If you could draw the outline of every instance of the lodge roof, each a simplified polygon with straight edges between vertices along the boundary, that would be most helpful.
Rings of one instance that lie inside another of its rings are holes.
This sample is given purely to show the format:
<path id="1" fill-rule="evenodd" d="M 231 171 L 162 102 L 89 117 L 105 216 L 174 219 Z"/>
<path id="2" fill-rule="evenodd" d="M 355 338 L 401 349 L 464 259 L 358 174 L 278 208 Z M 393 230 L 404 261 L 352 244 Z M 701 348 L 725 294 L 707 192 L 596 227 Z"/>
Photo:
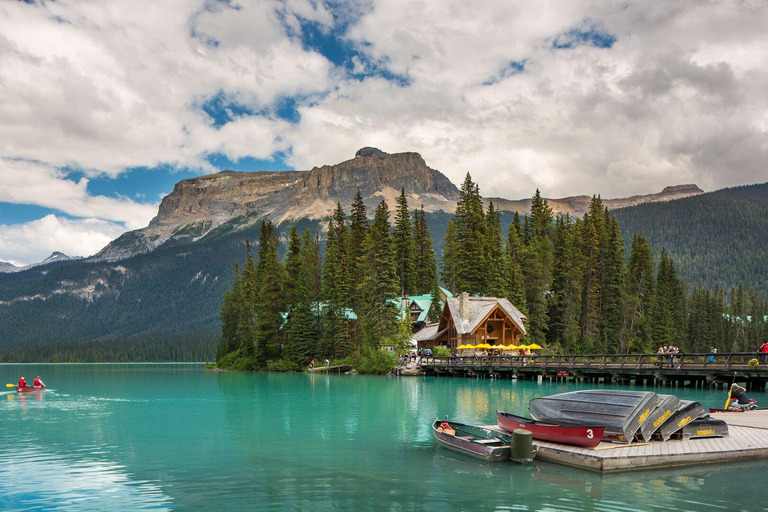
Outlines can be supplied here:
<path id="1" fill-rule="evenodd" d="M 457 332 L 459 334 L 465 334 L 473 332 L 492 311 L 498 305 L 510 318 L 521 331 L 523 334 L 527 334 L 524 323 L 528 320 L 507 298 L 485 297 L 469 297 L 467 302 L 468 306 L 468 310 L 466 313 L 466 319 L 462 317 L 460 309 L 460 297 L 447 298 L 446 304 Z"/>

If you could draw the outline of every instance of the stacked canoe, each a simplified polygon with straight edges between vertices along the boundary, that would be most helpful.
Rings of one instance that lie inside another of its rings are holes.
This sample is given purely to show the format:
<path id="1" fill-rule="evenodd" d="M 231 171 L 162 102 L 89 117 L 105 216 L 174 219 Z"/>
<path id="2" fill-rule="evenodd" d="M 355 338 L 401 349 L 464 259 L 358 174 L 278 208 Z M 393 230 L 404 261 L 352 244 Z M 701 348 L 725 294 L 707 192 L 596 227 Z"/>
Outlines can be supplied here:
<path id="1" fill-rule="evenodd" d="M 555 425 L 588 425 L 604 427 L 603 441 L 630 443 L 635 440 L 648 441 L 654 439 L 666 441 L 673 437 L 685 439 L 728 436 L 728 427 L 724 421 L 711 418 L 704 407 L 698 402 L 680 400 L 672 395 L 658 395 L 654 392 L 614 390 L 583 390 L 532 399 L 529 404 L 530 415 L 535 421 Z"/>

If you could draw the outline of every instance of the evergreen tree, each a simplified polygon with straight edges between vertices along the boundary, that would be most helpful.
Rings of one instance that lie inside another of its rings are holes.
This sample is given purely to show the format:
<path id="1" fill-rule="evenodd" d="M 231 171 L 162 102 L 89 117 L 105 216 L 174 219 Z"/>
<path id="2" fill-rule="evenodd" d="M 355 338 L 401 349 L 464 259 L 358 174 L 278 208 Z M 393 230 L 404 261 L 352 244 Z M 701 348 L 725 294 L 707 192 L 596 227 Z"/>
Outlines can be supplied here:
<path id="1" fill-rule="evenodd" d="M 319 320 L 317 310 L 319 306 L 316 280 L 319 272 L 318 261 L 319 246 L 308 228 L 303 235 L 303 240 L 298 257 L 298 272 L 294 302 L 289 315 L 287 323 L 288 337 L 285 344 L 285 357 L 298 364 L 305 365 L 313 358 L 317 351 Z"/>
<path id="2" fill-rule="evenodd" d="M 392 338 L 398 330 L 400 304 L 395 299 L 398 295 L 398 280 L 393 242 L 390 235 L 389 212 L 386 202 L 382 200 L 376 210 L 374 220 L 368 232 L 365 247 L 365 265 L 358 291 L 364 302 L 360 324 L 362 339 L 365 348 L 377 348 L 383 340 Z"/>
<path id="3" fill-rule="evenodd" d="M 350 336 L 347 314 L 348 310 L 351 306 L 351 295 L 348 287 L 349 283 L 347 260 L 349 245 L 345 214 L 339 202 L 329 223 L 326 245 L 326 255 L 323 270 L 323 296 L 325 300 L 325 306 L 323 318 L 323 341 L 321 349 L 321 356 L 345 357 L 352 352 L 352 340 Z"/>
<path id="4" fill-rule="evenodd" d="M 284 269 L 278 257 L 278 249 L 279 243 L 276 235 L 275 228 L 271 221 L 262 221 L 259 243 L 259 257 L 256 269 L 259 283 L 258 294 L 256 298 L 257 327 L 256 340 L 256 364 L 260 367 L 266 367 L 268 360 L 280 357 L 281 335 L 281 327 L 283 320 L 281 313 L 285 309 L 285 305 L 282 286 L 284 281 Z"/>
<path id="5" fill-rule="evenodd" d="M 652 309 L 655 291 L 655 283 L 654 266 L 651 247 L 646 238 L 641 235 L 634 236 L 631 249 L 625 291 L 624 311 L 622 329 L 622 352 L 645 353 L 651 353 L 656 351 L 652 344 L 650 316 Z"/>
<path id="6" fill-rule="evenodd" d="M 256 300 L 258 295 L 259 287 L 258 275 L 256 271 L 256 267 L 253 260 L 251 246 L 248 240 L 246 240 L 246 259 L 240 284 L 238 324 L 237 330 L 239 342 L 239 348 L 241 356 L 245 359 L 253 358 L 256 353 L 256 336 L 257 328 L 256 323 L 257 307 Z"/>
<path id="7" fill-rule="evenodd" d="M 294 304 L 299 271 L 301 264 L 299 253 L 301 248 L 301 242 L 296 227 L 293 225 L 289 235 L 288 248 L 285 259 L 285 281 L 284 285 L 285 301 L 289 307 Z"/>
<path id="8" fill-rule="evenodd" d="M 685 304 L 684 285 L 677 276 L 674 265 L 666 250 L 662 249 L 656 282 L 656 286 L 652 311 L 652 325 L 653 341 L 659 345 L 676 345 L 684 349 L 687 341 L 685 337 L 687 325 L 685 314 Z"/>
<path id="9" fill-rule="evenodd" d="M 527 312 L 526 299 L 525 279 L 521 264 L 525 261 L 525 246 L 522 239 L 522 227 L 519 215 L 515 213 L 513 220 L 509 227 L 506 247 L 507 257 L 509 264 L 509 288 L 505 295 L 521 312 Z"/>
<path id="10" fill-rule="evenodd" d="M 540 344 L 546 343 L 546 338 L 549 322 L 547 298 L 546 296 L 550 289 L 553 257 L 553 247 L 550 235 L 553 217 L 551 208 L 548 204 L 547 200 L 542 198 L 538 189 L 532 199 L 530 218 L 526 216 L 523 228 L 524 240 L 527 240 L 522 267 L 525 281 L 528 324 L 527 328 L 530 342 Z"/>
<path id="11" fill-rule="evenodd" d="M 353 292 L 356 290 L 361 274 L 361 267 L 363 263 L 365 241 L 369 225 L 367 217 L 367 208 L 364 203 L 358 187 L 355 197 L 351 206 L 350 218 L 349 241 L 347 255 L 348 280 L 347 289 Z M 358 295 L 352 292 L 351 302 L 351 306 L 355 312 L 361 311 L 362 303 Z"/>
<path id="12" fill-rule="evenodd" d="M 624 247 L 621 234 L 617 220 L 614 216 L 607 227 L 607 243 L 603 251 L 603 279 L 602 288 L 603 292 L 602 303 L 602 337 L 605 349 L 610 353 L 619 353 L 622 348 L 620 339 L 623 316 L 624 289 L 627 269 L 625 264 Z"/>
<path id="13" fill-rule="evenodd" d="M 416 294 L 421 295 L 432 292 L 437 281 L 437 271 L 435 254 L 432 243 L 431 235 L 427 225 L 423 205 L 420 210 L 414 210 L 415 227 L 414 228 L 414 238 L 416 249 L 416 269 L 415 267 Z"/>
<path id="14" fill-rule="evenodd" d="M 577 257 L 578 250 L 579 226 L 567 215 L 561 215 L 556 218 L 553 240 L 553 253 L 552 296 L 550 302 L 550 322 L 548 338 L 551 348 L 555 349 L 559 347 L 566 353 L 572 353 L 579 350 L 580 331 L 579 324 L 581 313 L 581 259 Z"/>
<path id="15" fill-rule="evenodd" d="M 239 323 L 240 305 L 240 283 L 241 277 L 239 267 L 239 263 L 235 260 L 234 269 L 234 277 L 232 287 L 223 294 L 220 316 L 221 326 L 221 339 L 215 359 L 219 360 L 225 355 L 234 352 L 239 346 L 239 342 L 237 328 Z"/>
<path id="16" fill-rule="evenodd" d="M 415 260 L 416 250 L 413 233 L 413 227 L 404 188 L 401 188 L 401 193 L 397 200 L 397 207 L 395 217 L 395 222 L 392 234 L 395 250 L 396 263 L 398 272 L 400 292 L 401 296 L 410 295 L 415 294 Z"/>
<path id="17" fill-rule="evenodd" d="M 605 228 L 603 206 L 599 197 L 593 197 L 588 211 L 584 218 L 582 226 L 582 255 L 583 266 L 582 289 L 582 315 L 581 319 L 582 335 L 585 350 L 589 351 L 604 352 L 600 332 L 602 315 L 603 273 L 603 256 L 601 248 L 605 239 Z"/>
<path id="18" fill-rule="evenodd" d="M 486 222 L 478 187 L 472 180 L 468 172 L 460 190 L 460 196 L 454 217 L 449 221 L 449 226 L 446 235 L 446 246 L 443 256 L 443 264 L 444 280 L 453 287 L 456 292 L 468 292 L 472 294 L 482 294 L 486 291 L 487 265 L 485 252 L 486 242 L 485 228 Z"/>
<path id="19" fill-rule="evenodd" d="M 485 251 L 486 261 L 485 293 L 491 296 L 500 297 L 506 297 L 511 287 L 511 262 L 506 251 L 505 251 L 499 212 L 491 200 L 486 215 L 486 247 Z"/>

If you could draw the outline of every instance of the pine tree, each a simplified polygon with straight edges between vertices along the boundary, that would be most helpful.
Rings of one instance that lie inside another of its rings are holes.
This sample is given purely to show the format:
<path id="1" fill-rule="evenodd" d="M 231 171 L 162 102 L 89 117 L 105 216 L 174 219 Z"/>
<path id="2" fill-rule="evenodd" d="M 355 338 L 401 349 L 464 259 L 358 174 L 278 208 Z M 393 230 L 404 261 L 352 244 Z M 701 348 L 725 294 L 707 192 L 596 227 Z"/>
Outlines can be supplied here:
<path id="1" fill-rule="evenodd" d="M 325 300 L 325 307 L 323 317 L 323 337 L 321 351 L 321 355 L 342 358 L 352 353 L 352 340 L 350 336 L 347 314 L 348 310 L 351 306 L 351 295 L 348 287 L 349 283 L 347 260 L 349 245 L 345 214 L 339 202 L 329 223 L 326 244 L 326 255 L 323 270 L 323 296 Z"/>
<path id="2" fill-rule="evenodd" d="M 363 345 L 367 348 L 377 348 L 383 340 L 392 338 L 398 332 L 399 310 L 400 306 L 396 298 L 398 294 L 398 279 L 396 267 L 394 246 L 390 235 L 389 212 L 386 202 L 382 200 L 376 210 L 374 220 L 368 232 L 365 247 L 365 265 L 358 291 L 364 302 L 360 323 Z"/>
<path id="3" fill-rule="evenodd" d="M 550 235 L 553 217 L 551 208 L 546 200 L 542 198 L 538 189 L 532 199 L 530 218 L 526 216 L 523 228 L 524 240 L 527 240 L 522 267 L 525 281 L 529 341 L 533 343 L 542 344 L 546 343 L 546 337 L 549 323 L 548 308 L 546 294 L 550 289 L 553 258 L 553 247 Z"/>
<path id="4" fill-rule="evenodd" d="M 641 235 L 635 235 L 632 242 L 625 289 L 624 311 L 622 329 L 622 352 L 645 353 L 651 353 L 657 351 L 652 345 L 650 319 L 655 292 L 655 283 L 654 266 L 651 247 L 646 238 Z"/>
<path id="5" fill-rule="evenodd" d="M 603 263 L 602 288 L 603 292 L 602 303 L 602 338 L 608 353 L 618 353 L 621 349 L 621 332 L 623 313 L 624 290 L 626 275 L 626 270 L 623 239 L 616 218 L 612 217 L 607 228 L 607 242 L 602 252 L 604 256 Z"/>
<path id="6" fill-rule="evenodd" d="M 444 281 L 457 292 L 468 292 L 472 294 L 481 294 L 486 292 L 487 265 L 485 251 L 486 243 L 485 228 L 486 222 L 479 190 L 468 172 L 460 190 L 460 196 L 454 217 L 450 220 L 446 236 L 446 245 L 443 255 L 443 265 Z"/>
<path id="7" fill-rule="evenodd" d="M 526 300 L 525 279 L 521 264 L 526 260 L 525 253 L 526 249 L 522 239 L 522 227 L 519 215 L 515 212 L 513 220 L 509 227 L 506 248 L 507 257 L 509 264 L 509 288 L 505 295 L 521 312 L 527 312 Z"/>
<path id="8" fill-rule="evenodd" d="M 548 341 L 553 349 L 558 347 L 567 353 L 572 353 L 579 350 L 580 331 L 579 324 L 581 312 L 581 260 L 577 257 L 580 226 L 567 215 L 556 218 L 553 240 L 553 255 L 552 296 L 550 302 L 550 323 L 548 335 Z"/>
<path id="9" fill-rule="evenodd" d="M 497 297 L 505 297 L 510 290 L 511 286 L 511 263 L 506 251 L 505 251 L 499 212 L 494 206 L 491 200 L 487 209 L 485 230 L 486 236 L 486 261 L 485 294 Z"/>
<path id="10" fill-rule="evenodd" d="M 305 365 L 315 356 L 317 350 L 319 321 L 317 310 L 319 305 L 316 287 L 316 281 L 319 270 L 318 265 L 318 245 L 308 228 L 302 238 L 303 242 L 298 255 L 298 272 L 294 302 L 289 315 L 287 323 L 288 337 L 285 344 L 285 357 L 298 364 Z"/>
<path id="11" fill-rule="evenodd" d="M 664 248 L 662 250 L 656 282 L 656 286 L 652 311 L 652 325 L 653 341 L 659 345 L 675 345 L 684 348 L 687 343 L 686 334 L 687 321 L 685 315 L 685 302 L 684 285 L 677 276 L 674 264 Z"/>
<path id="12" fill-rule="evenodd" d="M 237 329 L 239 324 L 240 304 L 240 283 L 241 279 L 239 263 L 235 260 L 234 269 L 234 277 L 232 287 L 224 293 L 222 300 L 222 305 L 220 313 L 221 329 L 221 338 L 218 350 L 216 356 L 218 362 L 223 356 L 233 352 L 239 347 L 239 342 Z"/>
<path id="13" fill-rule="evenodd" d="M 362 272 L 361 267 L 363 263 L 365 241 L 369 225 L 367 217 L 367 208 L 363 200 L 358 187 L 355 197 L 351 206 L 350 218 L 349 241 L 347 253 L 347 280 L 348 278 L 347 288 L 352 294 L 350 307 L 356 312 L 361 311 L 362 303 L 357 293 L 353 293 L 356 289 Z"/>
<path id="14" fill-rule="evenodd" d="M 255 264 L 253 260 L 251 246 L 248 240 L 245 241 L 247 254 L 240 285 L 238 324 L 237 330 L 239 342 L 239 348 L 241 356 L 245 359 L 249 359 L 254 357 L 256 353 L 256 336 L 257 328 L 256 324 L 257 306 L 256 301 L 259 289 L 259 282 Z"/>
<path id="15" fill-rule="evenodd" d="M 404 188 L 401 188 L 401 193 L 397 200 L 397 206 L 394 226 L 392 234 L 395 250 L 396 263 L 398 272 L 400 292 L 401 296 L 411 295 L 415 293 L 415 270 L 414 266 L 416 250 L 414 241 L 413 228 L 406 196 L 404 192 Z"/>
<path id="16" fill-rule="evenodd" d="M 301 242 L 296 227 L 293 225 L 289 235 L 288 248 L 285 259 L 285 281 L 284 285 L 285 301 L 289 307 L 294 304 L 299 271 L 301 264 L 299 253 L 301 248 Z"/>
<path id="17" fill-rule="evenodd" d="M 423 204 L 420 210 L 414 210 L 415 227 L 414 228 L 414 238 L 416 249 L 416 266 L 415 270 L 416 282 L 416 294 L 423 295 L 432 292 L 437 281 L 437 272 L 435 252 L 432 243 L 431 235 L 427 225 Z"/>
<path id="18" fill-rule="evenodd" d="M 284 269 L 278 257 L 279 244 L 273 223 L 269 221 L 262 221 L 259 243 L 259 258 L 256 268 L 259 282 L 258 295 L 256 299 L 257 326 L 256 341 L 256 365 L 262 368 L 266 367 L 268 360 L 280 358 L 281 332 L 281 327 L 283 320 L 281 313 L 285 309 L 285 305 L 282 286 L 284 281 Z"/>

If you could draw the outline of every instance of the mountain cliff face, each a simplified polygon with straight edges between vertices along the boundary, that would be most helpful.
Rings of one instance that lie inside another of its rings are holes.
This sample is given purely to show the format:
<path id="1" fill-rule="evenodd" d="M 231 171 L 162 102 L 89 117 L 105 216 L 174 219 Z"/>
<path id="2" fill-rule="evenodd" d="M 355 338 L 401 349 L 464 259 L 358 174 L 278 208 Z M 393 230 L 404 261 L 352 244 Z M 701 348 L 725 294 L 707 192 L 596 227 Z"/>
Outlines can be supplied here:
<path id="1" fill-rule="evenodd" d="M 303 219 L 320 220 L 329 217 L 338 202 L 348 212 L 358 188 L 371 214 L 383 198 L 394 211 L 401 188 L 405 191 L 410 207 L 415 208 L 422 205 L 427 212 L 454 212 L 460 190 L 439 171 L 429 168 L 420 154 L 411 152 L 390 154 L 368 146 L 359 150 L 353 159 L 334 165 L 326 165 L 306 171 L 264 172 L 239 172 L 225 171 L 179 182 L 171 193 L 163 199 L 157 215 L 146 228 L 124 234 L 91 259 L 95 261 L 116 261 L 151 251 L 170 241 L 195 241 L 214 231 L 237 231 L 267 218 L 279 223 Z M 608 199 L 603 202 L 611 209 L 654 201 L 666 201 L 703 193 L 695 184 L 664 188 L 661 193 L 620 199 Z M 587 210 L 591 199 L 588 195 L 549 200 L 554 212 L 582 216 Z M 500 211 L 530 212 L 530 199 L 516 200 L 491 198 Z"/>
<path id="2" fill-rule="evenodd" d="M 416 153 L 387 154 L 375 148 L 362 148 L 353 159 L 338 164 L 316 167 L 309 171 L 263 172 L 237 172 L 227 171 L 179 182 L 171 193 L 163 199 L 157 215 L 146 228 L 124 234 L 92 259 L 113 261 L 150 251 L 171 240 L 200 238 L 226 223 L 234 230 L 253 223 L 262 218 L 268 218 L 278 223 L 305 218 L 314 220 L 328 218 L 338 202 L 348 211 L 358 189 L 371 212 L 383 197 L 392 210 L 402 187 L 411 206 L 423 205 L 426 211 L 453 210 L 460 191 L 442 173 L 428 167 L 422 157 Z"/>

